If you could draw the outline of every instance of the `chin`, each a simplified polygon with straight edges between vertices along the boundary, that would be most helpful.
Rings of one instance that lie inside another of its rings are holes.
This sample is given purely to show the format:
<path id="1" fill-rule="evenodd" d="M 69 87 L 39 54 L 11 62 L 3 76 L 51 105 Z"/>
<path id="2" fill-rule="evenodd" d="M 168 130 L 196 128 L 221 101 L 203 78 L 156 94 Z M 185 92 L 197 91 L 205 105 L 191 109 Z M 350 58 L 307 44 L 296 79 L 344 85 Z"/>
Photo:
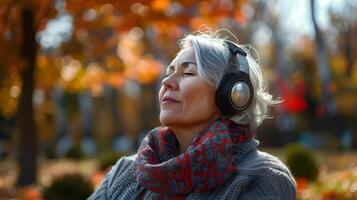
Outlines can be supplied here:
<path id="1" fill-rule="evenodd" d="M 177 120 L 175 116 L 170 116 L 161 114 L 159 119 L 160 119 L 161 124 L 165 126 L 169 126 L 176 123 L 174 122 L 177 122 Z"/>
<path id="2" fill-rule="evenodd" d="M 160 117 L 160 121 L 162 125 L 167 126 L 170 124 L 171 124 L 169 119 L 168 119 L 164 117 Z"/>

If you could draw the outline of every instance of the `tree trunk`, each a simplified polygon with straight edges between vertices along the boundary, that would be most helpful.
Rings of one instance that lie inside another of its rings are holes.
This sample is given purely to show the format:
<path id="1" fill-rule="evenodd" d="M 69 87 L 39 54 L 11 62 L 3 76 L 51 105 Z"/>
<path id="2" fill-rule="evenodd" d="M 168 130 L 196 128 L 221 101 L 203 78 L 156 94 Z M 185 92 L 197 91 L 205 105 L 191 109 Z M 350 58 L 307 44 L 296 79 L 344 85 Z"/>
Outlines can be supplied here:
<path id="1" fill-rule="evenodd" d="M 34 117 L 33 103 L 32 99 L 34 87 L 34 75 L 37 50 L 35 37 L 34 16 L 34 8 L 30 7 L 24 7 L 21 12 L 22 18 L 22 30 L 23 38 L 22 55 L 25 62 L 25 67 L 22 75 L 22 93 L 19 101 L 18 120 L 20 132 L 18 155 L 18 162 L 20 169 L 17 184 L 19 186 L 24 186 L 32 184 L 36 182 L 37 176 L 36 169 L 37 171 L 37 138 L 36 127 Z"/>
<path id="2" fill-rule="evenodd" d="M 122 137 L 124 134 L 124 129 L 123 118 L 122 120 L 123 115 L 121 114 L 120 109 L 118 105 L 121 105 L 120 100 L 121 102 L 121 98 L 117 88 L 111 87 L 107 89 L 111 90 L 110 91 L 109 97 L 109 102 L 111 114 L 112 123 L 114 127 L 114 133 L 112 133 L 112 135 L 114 138 L 118 137 Z"/>
<path id="3" fill-rule="evenodd" d="M 330 86 L 330 70 L 326 53 L 326 46 L 324 38 L 322 33 L 318 26 L 316 19 L 315 8 L 315 0 L 310 0 L 311 17 L 315 34 L 315 57 L 318 68 L 319 73 L 322 83 L 322 102 L 324 106 L 326 109 L 328 115 L 334 115 L 336 111 L 336 109 L 335 102 L 333 101 L 331 93 L 329 88 Z"/>
<path id="4" fill-rule="evenodd" d="M 354 60 L 353 52 L 352 47 L 353 49 L 353 42 L 351 42 L 351 38 L 353 37 L 352 29 L 351 27 L 347 27 L 345 31 L 346 32 L 342 32 L 342 36 L 344 41 L 343 50 L 344 56 L 345 54 L 346 64 L 346 73 L 347 77 L 351 78 L 352 76 L 352 72 Z"/>

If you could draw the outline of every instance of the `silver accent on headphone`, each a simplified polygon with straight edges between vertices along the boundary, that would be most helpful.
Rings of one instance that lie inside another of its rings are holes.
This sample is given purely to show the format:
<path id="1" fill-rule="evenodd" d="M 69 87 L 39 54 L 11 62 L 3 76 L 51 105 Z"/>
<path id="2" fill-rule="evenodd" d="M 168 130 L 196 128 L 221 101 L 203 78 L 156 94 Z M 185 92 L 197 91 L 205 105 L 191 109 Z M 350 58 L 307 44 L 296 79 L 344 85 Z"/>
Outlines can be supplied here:
<path id="1" fill-rule="evenodd" d="M 238 109 L 239 109 L 247 105 L 249 101 L 250 97 L 250 91 L 249 87 L 246 83 L 242 81 L 237 81 L 232 88 L 231 93 L 231 99 L 233 106 L 234 106 Z"/>

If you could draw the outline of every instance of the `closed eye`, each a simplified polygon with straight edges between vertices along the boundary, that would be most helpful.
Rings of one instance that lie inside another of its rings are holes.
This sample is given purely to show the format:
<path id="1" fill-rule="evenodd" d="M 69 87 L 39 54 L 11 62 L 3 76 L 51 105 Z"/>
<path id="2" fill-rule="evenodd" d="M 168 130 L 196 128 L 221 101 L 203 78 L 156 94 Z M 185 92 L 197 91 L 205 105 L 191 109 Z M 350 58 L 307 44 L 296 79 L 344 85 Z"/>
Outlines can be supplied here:
<path id="1" fill-rule="evenodd" d="M 187 72 L 185 73 L 184 74 L 184 75 L 189 76 L 195 76 L 197 74 L 193 73 Z"/>

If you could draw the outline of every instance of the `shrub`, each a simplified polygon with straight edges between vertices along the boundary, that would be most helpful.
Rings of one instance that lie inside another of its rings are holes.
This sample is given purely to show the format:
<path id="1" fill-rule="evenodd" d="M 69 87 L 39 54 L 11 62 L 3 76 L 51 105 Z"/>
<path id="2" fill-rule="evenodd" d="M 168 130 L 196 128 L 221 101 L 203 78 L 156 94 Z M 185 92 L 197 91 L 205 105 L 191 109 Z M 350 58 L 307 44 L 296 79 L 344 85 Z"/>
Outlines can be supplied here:
<path id="1" fill-rule="evenodd" d="M 88 198 L 93 192 L 93 186 L 91 182 L 87 180 L 80 174 L 67 174 L 60 177 L 56 178 L 50 186 L 44 189 L 44 191 L 43 196 L 44 200 L 80 200 L 84 200 Z"/>
<path id="2" fill-rule="evenodd" d="M 306 178 L 311 181 L 313 181 L 317 178 L 318 174 L 318 165 L 317 165 L 314 157 L 312 152 L 308 149 L 298 144 L 290 144 L 285 147 L 285 155 L 286 163 L 289 168 L 294 176 L 297 177 L 302 178 Z"/>

